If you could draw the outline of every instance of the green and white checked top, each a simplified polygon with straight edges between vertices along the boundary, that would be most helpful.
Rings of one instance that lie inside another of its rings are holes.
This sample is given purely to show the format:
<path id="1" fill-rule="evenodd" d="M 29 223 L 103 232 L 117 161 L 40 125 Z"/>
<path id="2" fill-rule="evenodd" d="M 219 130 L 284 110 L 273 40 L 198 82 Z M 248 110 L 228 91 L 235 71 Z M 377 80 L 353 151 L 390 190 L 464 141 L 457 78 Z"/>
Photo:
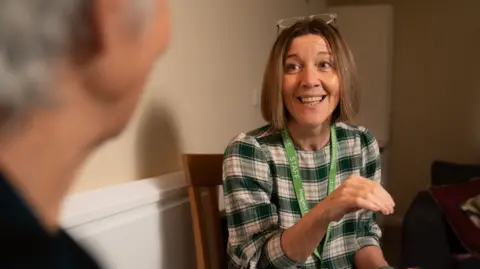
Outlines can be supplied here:
<path id="1" fill-rule="evenodd" d="M 300 211 L 293 186 L 288 162 L 280 131 L 275 130 L 268 125 L 247 133 L 242 133 L 231 141 L 225 151 L 223 169 L 225 208 L 227 218 L 229 235 L 227 248 L 229 268 L 296 268 L 317 269 L 322 268 L 320 261 L 313 253 L 303 265 L 288 258 L 281 247 L 281 236 L 283 231 L 292 226 L 301 218 Z M 340 221 L 331 223 L 331 235 L 329 240 L 319 252 L 324 260 L 323 264 L 324 268 L 352 268 L 355 251 L 366 246 L 379 246 L 381 232 L 375 221 L 375 213 L 365 210 L 346 214 Z M 335 124 L 338 143 L 338 158 L 336 178 L 336 187 L 340 186 L 350 175 L 357 174 L 380 183 L 381 177 L 381 170 L 379 146 L 372 133 L 365 128 L 352 126 L 341 122 Z M 330 159 L 330 143 L 321 149 L 314 151 L 307 151 L 296 148 L 301 175 L 309 208 L 312 208 L 327 195 L 328 175 Z"/>

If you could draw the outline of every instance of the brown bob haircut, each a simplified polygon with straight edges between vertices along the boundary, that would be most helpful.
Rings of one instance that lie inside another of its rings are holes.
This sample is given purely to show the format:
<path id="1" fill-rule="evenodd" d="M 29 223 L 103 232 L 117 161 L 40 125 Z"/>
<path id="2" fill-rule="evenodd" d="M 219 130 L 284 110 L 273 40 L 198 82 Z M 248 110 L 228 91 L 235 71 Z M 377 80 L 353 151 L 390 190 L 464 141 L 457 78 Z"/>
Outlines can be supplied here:
<path id="1" fill-rule="evenodd" d="M 273 46 L 266 66 L 263 81 L 261 97 L 261 109 L 263 117 L 269 123 L 276 129 L 280 129 L 284 128 L 288 116 L 288 112 L 284 104 L 282 93 L 285 57 L 293 40 L 298 37 L 310 34 L 318 35 L 324 38 L 331 51 L 333 59 L 333 67 L 339 77 L 340 93 L 340 100 L 338 105 L 332 115 L 332 121 L 341 121 L 348 122 L 357 114 L 359 105 L 358 92 L 356 85 L 356 68 L 352 54 L 348 46 L 336 27 L 331 24 L 327 24 L 323 21 L 318 19 L 300 21 L 281 32 Z"/>

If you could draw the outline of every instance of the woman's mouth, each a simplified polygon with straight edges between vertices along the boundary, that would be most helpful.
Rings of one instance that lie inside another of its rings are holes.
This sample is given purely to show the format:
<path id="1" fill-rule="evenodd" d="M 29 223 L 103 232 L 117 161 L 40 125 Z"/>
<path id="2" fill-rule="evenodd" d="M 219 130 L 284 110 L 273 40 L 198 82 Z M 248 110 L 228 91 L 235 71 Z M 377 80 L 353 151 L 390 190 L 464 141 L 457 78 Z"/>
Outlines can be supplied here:
<path id="1" fill-rule="evenodd" d="M 327 95 L 321 95 L 317 96 L 312 96 L 304 97 L 300 96 L 296 98 L 303 104 L 309 105 L 313 105 L 317 104 L 321 102 L 325 99 Z"/>

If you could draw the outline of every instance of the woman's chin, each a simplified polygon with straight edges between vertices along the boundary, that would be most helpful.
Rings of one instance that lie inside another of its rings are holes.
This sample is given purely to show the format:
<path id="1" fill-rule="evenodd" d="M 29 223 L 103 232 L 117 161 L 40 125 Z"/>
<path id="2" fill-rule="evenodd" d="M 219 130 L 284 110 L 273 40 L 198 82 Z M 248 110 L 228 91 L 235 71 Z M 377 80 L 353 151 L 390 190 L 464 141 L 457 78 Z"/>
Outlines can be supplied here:
<path id="1" fill-rule="evenodd" d="M 328 119 L 322 118 L 301 118 L 297 120 L 296 119 L 296 123 L 301 126 L 309 128 L 314 128 L 318 127 L 323 126 L 327 123 L 328 123 Z"/>

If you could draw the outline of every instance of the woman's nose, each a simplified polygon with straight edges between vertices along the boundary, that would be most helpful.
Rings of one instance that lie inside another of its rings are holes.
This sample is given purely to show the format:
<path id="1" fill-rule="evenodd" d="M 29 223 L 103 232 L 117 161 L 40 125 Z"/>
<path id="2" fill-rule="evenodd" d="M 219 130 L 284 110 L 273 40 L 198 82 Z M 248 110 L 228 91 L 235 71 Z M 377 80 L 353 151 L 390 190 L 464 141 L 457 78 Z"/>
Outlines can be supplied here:
<path id="1" fill-rule="evenodd" d="M 302 87 L 308 89 L 317 87 L 321 85 L 320 78 L 318 72 L 315 68 L 305 68 L 302 72 Z"/>

